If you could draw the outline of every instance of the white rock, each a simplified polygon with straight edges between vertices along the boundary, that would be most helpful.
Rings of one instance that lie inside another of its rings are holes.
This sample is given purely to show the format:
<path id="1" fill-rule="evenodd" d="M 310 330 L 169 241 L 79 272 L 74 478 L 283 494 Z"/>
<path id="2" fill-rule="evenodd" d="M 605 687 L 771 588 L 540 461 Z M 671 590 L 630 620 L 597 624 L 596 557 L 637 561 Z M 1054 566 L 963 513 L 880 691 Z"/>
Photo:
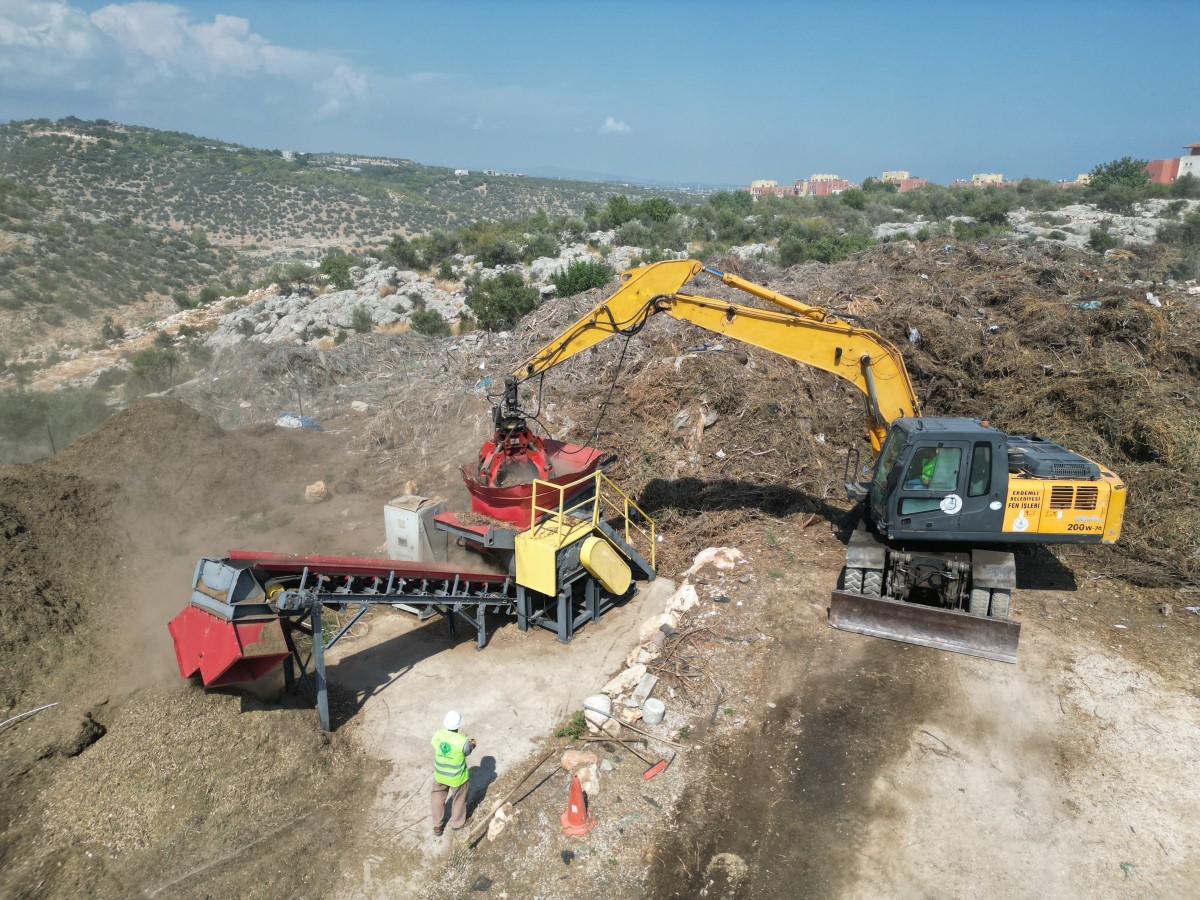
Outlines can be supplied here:
<path id="1" fill-rule="evenodd" d="M 703 550 L 695 556 L 691 567 L 684 572 L 684 576 L 688 576 L 698 572 L 707 565 L 712 565 L 720 571 L 727 571 L 744 560 L 744 554 L 736 548 L 724 547 L 711 547 Z"/>
<path id="2" fill-rule="evenodd" d="M 612 679 L 602 688 L 602 692 L 611 698 L 632 690 L 647 672 L 647 667 L 643 664 L 636 664 L 627 668 Z"/>
<path id="3" fill-rule="evenodd" d="M 599 766 L 595 763 L 591 763 L 577 769 L 574 774 L 579 778 L 581 788 L 588 795 L 589 800 L 599 795 L 600 791 L 600 781 Z"/>
<path id="4" fill-rule="evenodd" d="M 681 614 L 688 611 L 698 604 L 699 598 L 695 586 L 685 581 L 667 601 L 667 612 L 674 614 L 676 618 Z"/>

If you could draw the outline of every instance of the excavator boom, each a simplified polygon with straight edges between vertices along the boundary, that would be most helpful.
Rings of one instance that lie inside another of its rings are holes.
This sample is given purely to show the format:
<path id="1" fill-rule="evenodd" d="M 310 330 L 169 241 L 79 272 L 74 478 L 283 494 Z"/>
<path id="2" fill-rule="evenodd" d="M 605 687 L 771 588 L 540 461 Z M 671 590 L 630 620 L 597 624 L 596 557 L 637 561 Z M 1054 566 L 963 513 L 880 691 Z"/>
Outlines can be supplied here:
<path id="1" fill-rule="evenodd" d="M 893 418 L 919 415 L 919 405 L 901 356 L 895 346 L 874 331 L 830 317 L 828 310 L 808 305 L 730 274 L 707 268 L 693 259 L 658 263 L 622 273 L 622 285 L 613 296 L 602 302 L 516 368 L 515 375 L 520 381 L 541 374 L 612 335 L 636 333 L 649 317 L 660 313 L 825 370 L 846 380 L 861 391 L 867 402 L 866 428 L 877 453 Z M 782 312 L 681 292 L 681 288 L 703 270 L 731 286 L 781 307 Z"/>

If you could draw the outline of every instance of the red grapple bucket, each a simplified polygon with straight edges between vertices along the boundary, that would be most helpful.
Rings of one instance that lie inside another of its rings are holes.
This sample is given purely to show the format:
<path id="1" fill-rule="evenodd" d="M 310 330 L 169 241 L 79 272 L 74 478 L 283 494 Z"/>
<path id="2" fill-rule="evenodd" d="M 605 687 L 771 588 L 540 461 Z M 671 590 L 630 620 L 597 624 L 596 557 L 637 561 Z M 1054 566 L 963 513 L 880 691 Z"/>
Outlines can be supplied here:
<path id="1" fill-rule="evenodd" d="M 533 484 L 529 482 L 496 487 L 486 483 L 485 475 L 464 466 L 461 470 L 466 487 L 471 496 L 471 511 L 508 522 L 523 530 L 532 526 L 532 507 Z M 562 486 L 592 474 L 598 467 L 602 454 L 599 450 L 547 439 L 543 441 L 545 456 L 549 464 L 549 477 L 544 479 L 552 484 Z M 539 490 L 538 505 L 544 508 L 557 505 L 558 493 L 543 489 Z M 585 482 L 570 489 L 565 495 L 568 500 L 588 488 L 590 484 Z"/>

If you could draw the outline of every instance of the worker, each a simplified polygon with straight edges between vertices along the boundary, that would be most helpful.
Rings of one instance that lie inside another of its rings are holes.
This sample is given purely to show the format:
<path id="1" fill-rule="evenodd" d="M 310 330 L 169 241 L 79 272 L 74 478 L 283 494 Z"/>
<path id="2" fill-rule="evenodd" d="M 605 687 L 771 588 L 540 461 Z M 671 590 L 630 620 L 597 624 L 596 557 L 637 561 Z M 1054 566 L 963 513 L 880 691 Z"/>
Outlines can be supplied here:
<path id="1" fill-rule="evenodd" d="M 938 452 L 937 448 L 922 448 L 914 457 L 909 467 L 908 474 L 905 484 L 905 489 L 916 489 L 929 488 L 932 482 L 937 459 Z"/>
<path id="2" fill-rule="evenodd" d="M 469 787 L 469 774 L 465 758 L 476 748 L 476 742 L 459 733 L 463 718 L 458 711 L 452 710 L 445 714 L 442 727 L 434 734 L 431 743 L 435 751 L 434 768 L 434 780 L 431 798 L 431 807 L 434 836 L 442 836 L 445 825 L 445 809 L 447 798 L 451 799 L 450 828 L 457 831 L 465 826 L 467 814 L 466 804 Z"/>

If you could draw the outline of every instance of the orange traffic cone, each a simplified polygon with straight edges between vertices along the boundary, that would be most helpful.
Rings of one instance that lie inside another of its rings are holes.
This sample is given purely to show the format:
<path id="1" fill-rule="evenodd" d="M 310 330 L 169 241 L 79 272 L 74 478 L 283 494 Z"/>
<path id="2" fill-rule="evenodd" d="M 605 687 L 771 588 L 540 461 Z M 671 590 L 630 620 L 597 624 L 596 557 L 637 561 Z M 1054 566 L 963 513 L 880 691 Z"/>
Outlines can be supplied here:
<path id="1" fill-rule="evenodd" d="M 578 776 L 572 774 L 568 808 L 560 817 L 563 833 L 567 835 L 576 836 L 587 835 L 595 825 L 596 821 L 595 816 L 589 816 L 588 809 Z"/>

